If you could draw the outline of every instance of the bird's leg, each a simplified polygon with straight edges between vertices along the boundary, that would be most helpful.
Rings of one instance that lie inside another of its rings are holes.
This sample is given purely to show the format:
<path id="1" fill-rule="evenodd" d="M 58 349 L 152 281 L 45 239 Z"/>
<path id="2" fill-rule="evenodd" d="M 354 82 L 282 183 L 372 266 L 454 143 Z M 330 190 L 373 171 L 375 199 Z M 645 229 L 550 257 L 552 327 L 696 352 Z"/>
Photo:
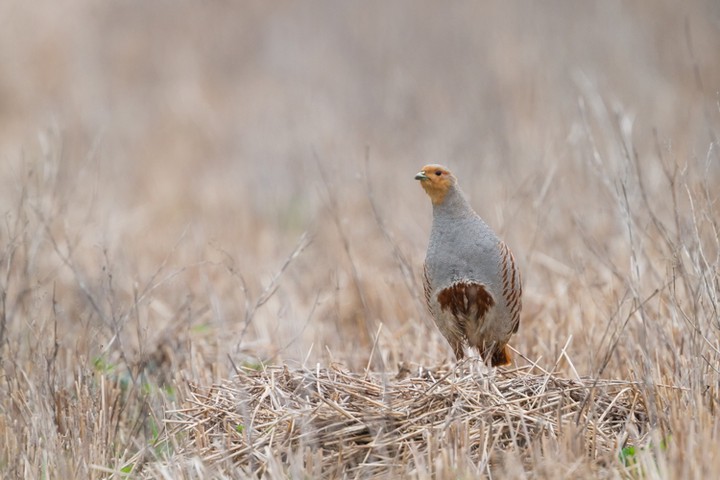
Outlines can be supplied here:
<path id="1" fill-rule="evenodd" d="M 472 372 L 473 361 L 472 357 L 466 357 L 462 343 L 463 342 L 458 342 L 453 345 L 453 349 L 455 353 L 456 359 L 456 366 L 455 371 L 456 379 L 462 378 Z"/>
<path id="2" fill-rule="evenodd" d="M 456 359 L 457 362 L 460 362 L 465 356 L 463 348 L 462 342 L 457 342 L 453 344 L 453 349 Z"/>

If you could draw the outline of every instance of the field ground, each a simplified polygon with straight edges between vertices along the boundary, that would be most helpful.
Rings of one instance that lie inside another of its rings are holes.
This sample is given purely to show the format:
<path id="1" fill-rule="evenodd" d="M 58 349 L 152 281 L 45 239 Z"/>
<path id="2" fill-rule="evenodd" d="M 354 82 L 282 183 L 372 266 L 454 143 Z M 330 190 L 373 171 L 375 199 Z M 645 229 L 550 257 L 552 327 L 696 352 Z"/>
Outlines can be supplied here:
<path id="1" fill-rule="evenodd" d="M 715 1 L 479 2 L 136 2 L 7 2 L 0 10 L 0 478 L 310 478 L 712 478 L 719 470 L 720 408 L 720 144 L 720 5 Z M 419 277 L 431 220 L 430 204 L 412 176 L 425 163 L 445 163 L 455 171 L 475 208 L 511 245 L 524 276 L 524 303 L 520 331 L 511 341 L 516 361 L 509 369 L 486 370 L 474 358 L 458 366 L 423 306 Z"/>

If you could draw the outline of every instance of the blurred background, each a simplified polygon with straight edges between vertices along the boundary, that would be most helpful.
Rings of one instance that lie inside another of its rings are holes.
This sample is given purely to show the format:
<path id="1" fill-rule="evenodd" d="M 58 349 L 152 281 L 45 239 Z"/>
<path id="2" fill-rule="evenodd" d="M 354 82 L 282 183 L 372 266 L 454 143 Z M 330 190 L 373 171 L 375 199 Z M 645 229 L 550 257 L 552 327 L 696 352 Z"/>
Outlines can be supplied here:
<path id="1" fill-rule="evenodd" d="M 720 83 L 720 3 L 713 1 L 607 1 L 586 2 L 274 1 L 0 2 L 0 210 L 14 213 L 20 198 L 27 198 L 40 236 L 35 249 L 33 294 L 44 300 L 55 294 L 66 320 L 58 335 L 71 356 L 125 355 L 129 362 L 189 365 L 198 358 L 222 372 L 228 371 L 227 356 L 275 361 L 336 360 L 358 368 L 366 365 L 376 338 L 384 354 L 376 361 L 390 368 L 400 361 L 439 362 L 451 356 L 420 302 L 419 276 L 431 220 L 431 204 L 412 177 L 424 163 L 443 163 L 455 171 L 477 211 L 508 241 L 522 265 L 526 288 L 523 324 L 513 345 L 530 357 L 555 358 L 571 334 L 575 352 L 599 351 L 599 337 L 623 298 L 622 273 L 644 275 L 630 260 L 624 218 L 614 200 L 619 180 L 642 168 L 646 187 L 662 217 L 672 218 L 672 200 L 665 182 L 668 165 L 698 164 L 697 178 L 717 179 L 718 87 Z M 579 364 L 590 368 L 597 360 L 579 354 Z M 662 282 L 648 276 L 648 292 Z M 630 193 L 629 202 L 640 202 L 640 190 Z"/>

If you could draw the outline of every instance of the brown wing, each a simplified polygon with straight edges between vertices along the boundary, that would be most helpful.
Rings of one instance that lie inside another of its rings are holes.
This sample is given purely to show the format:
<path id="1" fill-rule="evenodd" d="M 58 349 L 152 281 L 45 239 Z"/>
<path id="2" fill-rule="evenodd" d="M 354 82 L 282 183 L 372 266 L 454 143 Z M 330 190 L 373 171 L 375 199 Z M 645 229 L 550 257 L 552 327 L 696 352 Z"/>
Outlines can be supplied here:
<path id="1" fill-rule="evenodd" d="M 508 246 L 504 242 L 500 242 L 499 246 L 501 254 L 501 267 L 502 273 L 503 297 L 511 314 L 512 330 L 513 334 L 518 331 L 520 320 L 520 312 L 522 308 L 521 295 L 522 297 L 522 284 L 519 270 L 516 265 L 514 257 Z"/>

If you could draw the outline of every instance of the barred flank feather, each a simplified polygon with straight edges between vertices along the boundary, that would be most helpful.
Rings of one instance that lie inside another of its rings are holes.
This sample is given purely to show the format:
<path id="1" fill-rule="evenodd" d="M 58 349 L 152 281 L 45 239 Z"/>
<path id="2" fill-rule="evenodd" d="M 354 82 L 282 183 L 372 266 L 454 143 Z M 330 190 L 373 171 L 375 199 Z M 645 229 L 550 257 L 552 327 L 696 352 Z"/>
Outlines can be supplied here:
<path id="1" fill-rule="evenodd" d="M 513 334 L 518 331 L 522 306 L 521 295 L 522 297 L 522 284 L 519 270 L 516 266 L 514 257 L 510 249 L 502 240 L 499 244 L 501 255 L 501 263 L 503 291 L 503 296 L 511 314 L 511 319 L 513 326 Z"/>
<path id="2" fill-rule="evenodd" d="M 428 274 L 427 264 L 424 264 L 423 273 L 423 284 L 424 294 L 426 302 L 428 309 L 430 309 L 431 295 L 431 286 Z"/>

